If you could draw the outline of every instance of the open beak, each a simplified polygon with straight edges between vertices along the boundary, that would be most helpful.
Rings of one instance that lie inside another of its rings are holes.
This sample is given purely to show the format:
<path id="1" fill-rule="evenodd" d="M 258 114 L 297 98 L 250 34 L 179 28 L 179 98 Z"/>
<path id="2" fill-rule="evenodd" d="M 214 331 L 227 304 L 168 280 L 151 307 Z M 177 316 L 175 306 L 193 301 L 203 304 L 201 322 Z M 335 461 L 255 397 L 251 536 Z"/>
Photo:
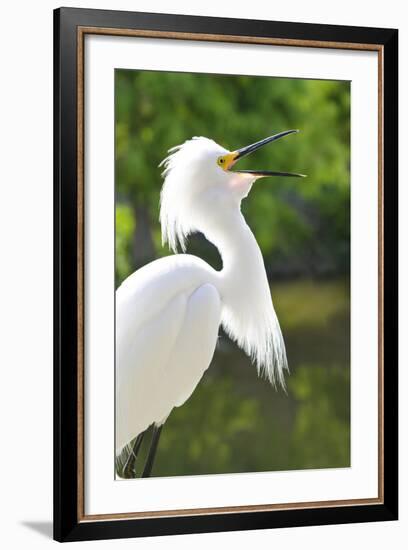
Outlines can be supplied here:
<path id="1" fill-rule="evenodd" d="M 267 144 L 282 138 L 288 135 L 299 132 L 299 130 L 293 129 L 291 130 L 287 130 L 266 138 L 237 150 L 227 155 L 226 156 L 227 165 L 225 169 L 230 170 L 235 163 L 240 159 L 252 153 Z M 307 177 L 305 175 L 297 173 L 286 172 L 265 170 L 234 170 L 234 172 L 254 175 L 257 178 L 269 176 L 303 177 Z"/>

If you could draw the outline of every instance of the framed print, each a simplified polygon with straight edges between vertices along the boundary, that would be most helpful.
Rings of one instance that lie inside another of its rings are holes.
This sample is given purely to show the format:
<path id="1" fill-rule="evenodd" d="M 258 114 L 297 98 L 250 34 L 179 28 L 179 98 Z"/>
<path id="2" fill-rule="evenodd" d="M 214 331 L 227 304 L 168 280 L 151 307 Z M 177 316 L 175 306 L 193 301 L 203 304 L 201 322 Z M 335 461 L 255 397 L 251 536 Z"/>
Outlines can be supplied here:
<path id="1" fill-rule="evenodd" d="M 65 541 L 390 520 L 397 519 L 397 30 L 62 8 L 54 12 L 54 233 L 55 237 L 54 504 L 54 538 Z"/>

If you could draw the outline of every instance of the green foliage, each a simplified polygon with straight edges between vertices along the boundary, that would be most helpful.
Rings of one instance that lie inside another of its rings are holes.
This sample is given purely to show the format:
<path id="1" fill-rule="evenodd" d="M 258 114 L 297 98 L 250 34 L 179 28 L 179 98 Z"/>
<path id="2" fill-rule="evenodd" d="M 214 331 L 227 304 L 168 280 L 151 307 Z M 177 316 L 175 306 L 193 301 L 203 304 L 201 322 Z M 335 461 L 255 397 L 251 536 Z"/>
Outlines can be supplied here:
<path id="1" fill-rule="evenodd" d="M 116 233 L 116 248 L 115 261 L 117 278 L 121 281 L 131 272 L 131 264 L 130 260 L 131 256 L 131 248 L 132 238 L 135 227 L 135 220 L 132 210 L 128 205 L 122 204 L 117 204 L 115 209 Z"/>
<path id="2" fill-rule="evenodd" d="M 350 463 L 350 376 L 348 352 L 344 356 L 341 351 L 349 348 L 349 296 L 342 282 L 325 282 L 322 288 L 310 281 L 279 284 L 273 288 L 282 321 L 282 328 L 289 351 L 296 347 L 298 354 L 291 354 L 287 396 L 280 390 L 276 391 L 264 380 L 257 377 L 255 368 L 238 348 L 222 336 L 211 366 L 190 398 L 182 407 L 174 409 L 163 428 L 153 475 L 158 476 L 183 475 L 337 467 L 348 467 Z M 303 307 L 295 322 L 291 322 L 293 303 L 289 298 L 293 289 L 293 300 L 302 298 Z M 139 474 L 145 461 L 150 434 L 145 440 L 138 463 Z"/>
<path id="3" fill-rule="evenodd" d="M 191 404 L 187 407 L 183 406 L 173 410 L 170 430 L 164 430 L 160 444 L 161 457 L 155 468 L 162 468 L 166 471 L 166 475 L 178 475 L 181 471 L 188 473 L 195 469 L 208 472 L 216 469 L 220 471 L 239 471 L 239 461 L 234 461 L 234 449 L 241 441 L 246 439 L 256 428 L 256 421 L 259 415 L 259 404 L 255 398 L 247 399 L 241 399 L 231 378 L 226 376 L 221 378 L 212 376 L 208 374 L 203 381 L 199 392 L 191 397 Z M 211 409 L 207 407 L 211 402 Z"/>
<path id="4" fill-rule="evenodd" d="M 307 174 L 307 179 L 271 178 L 260 182 L 243 205 L 244 213 L 259 242 L 269 271 L 282 274 L 329 273 L 347 272 L 349 263 L 349 195 L 350 87 L 349 82 L 241 76 L 232 76 L 117 70 L 115 82 L 116 102 L 116 193 L 118 203 L 128 202 L 134 206 L 146 209 L 156 256 L 162 255 L 158 222 L 159 194 L 162 182 L 158 164 L 167 154 L 168 149 L 196 135 L 208 136 L 232 150 L 276 132 L 299 127 L 301 133 L 264 148 L 240 162 L 242 168 L 259 168 L 295 171 Z M 128 270 L 117 274 L 118 282 L 138 266 L 138 251 L 128 259 Z M 117 240 L 121 239 L 120 228 L 117 228 Z M 145 255 L 140 250 L 140 262 Z"/>
<path id="5" fill-rule="evenodd" d="M 274 304 L 279 316 L 281 325 L 288 329 L 302 328 L 303 327 L 322 329 L 326 326 L 335 315 L 342 315 L 348 311 L 349 307 L 349 286 L 346 282 L 334 284 L 332 281 L 318 280 L 298 280 L 285 285 L 279 285 L 277 293 L 273 292 L 274 296 Z"/>
<path id="6" fill-rule="evenodd" d="M 289 379 L 289 390 L 298 402 L 298 410 L 292 432 L 291 455 L 299 462 L 298 450 L 302 448 L 302 468 L 316 468 L 316 463 L 319 463 L 319 467 L 340 467 L 350 464 L 350 450 L 349 411 L 350 404 L 349 381 L 349 370 L 341 366 L 323 366 L 303 365 L 297 369 L 295 377 Z"/>
<path id="7" fill-rule="evenodd" d="M 159 476 L 212 473 L 334 467 L 345 467 L 350 465 L 349 297 L 350 211 L 349 153 L 350 131 L 350 86 L 349 82 L 117 70 L 115 79 L 116 137 L 116 284 L 151 257 L 169 254 L 161 245 L 158 209 L 162 179 L 158 165 L 170 148 L 196 135 L 208 136 L 232 150 L 283 130 L 299 127 L 301 133 L 261 149 L 240 163 L 241 168 L 283 170 L 306 173 L 307 179 L 273 178 L 261 180 L 243 203 L 243 211 L 260 245 L 269 278 L 289 281 L 272 284 L 272 294 L 286 343 L 291 374 L 288 380 L 288 395 L 274 390 L 266 381 L 257 377 L 255 368 L 244 354 L 223 335 L 211 365 L 188 402 L 173 411 L 163 429 L 153 474 Z M 215 249 L 199 236 L 190 239 L 189 252 L 199 255 L 219 270 L 220 259 Z M 311 275 L 334 275 L 338 281 L 304 280 Z M 144 439 L 138 467 L 143 463 L 149 438 Z"/>

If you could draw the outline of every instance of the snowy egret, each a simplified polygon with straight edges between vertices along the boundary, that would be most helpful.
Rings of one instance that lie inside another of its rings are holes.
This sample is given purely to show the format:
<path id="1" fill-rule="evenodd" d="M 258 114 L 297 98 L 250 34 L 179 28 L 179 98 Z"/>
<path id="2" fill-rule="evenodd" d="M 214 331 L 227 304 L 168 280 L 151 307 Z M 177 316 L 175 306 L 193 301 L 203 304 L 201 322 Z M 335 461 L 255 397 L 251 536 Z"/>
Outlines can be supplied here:
<path id="1" fill-rule="evenodd" d="M 260 375 L 264 375 L 271 383 L 284 385 L 284 372 L 287 367 L 286 351 L 278 320 L 273 305 L 262 255 L 256 240 L 241 212 L 241 201 L 247 196 L 256 180 L 269 176 L 303 176 L 299 174 L 262 170 L 232 170 L 238 160 L 265 145 L 297 131 L 287 130 L 231 152 L 206 137 L 196 137 L 169 150 L 169 155 L 160 165 L 164 167 L 160 206 L 160 217 L 163 244 L 167 243 L 175 254 L 149 263 L 129 276 L 119 287 L 116 294 L 116 457 L 128 456 L 125 462 L 121 457 L 122 477 L 134 477 L 135 460 L 145 432 L 150 425 L 154 425 L 151 445 L 142 477 L 150 475 L 161 429 L 173 408 L 183 405 L 193 392 L 211 362 L 215 350 L 220 324 L 233 340 L 251 357 Z M 178 248 L 185 252 L 187 236 L 194 232 L 200 232 L 217 247 L 222 259 L 222 270 L 216 271 L 200 258 L 186 254 L 177 254 Z"/>

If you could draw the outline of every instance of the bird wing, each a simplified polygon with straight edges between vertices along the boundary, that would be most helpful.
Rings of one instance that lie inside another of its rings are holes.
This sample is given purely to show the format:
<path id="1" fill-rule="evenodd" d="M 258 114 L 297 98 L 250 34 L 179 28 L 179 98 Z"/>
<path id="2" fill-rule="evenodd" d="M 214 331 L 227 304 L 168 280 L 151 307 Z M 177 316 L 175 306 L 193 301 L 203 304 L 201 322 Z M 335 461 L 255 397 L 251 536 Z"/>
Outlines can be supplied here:
<path id="1" fill-rule="evenodd" d="M 117 453 L 127 443 L 154 422 L 158 424 L 166 419 L 173 407 L 182 405 L 191 395 L 212 359 L 217 339 L 221 313 L 221 300 L 215 285 L 214 273 L 209 266 L 197 258 L 184 255 L 160 259 L 140 270 L 126 280 L 117 291 L 116 302 L 116 445 Z"/>

